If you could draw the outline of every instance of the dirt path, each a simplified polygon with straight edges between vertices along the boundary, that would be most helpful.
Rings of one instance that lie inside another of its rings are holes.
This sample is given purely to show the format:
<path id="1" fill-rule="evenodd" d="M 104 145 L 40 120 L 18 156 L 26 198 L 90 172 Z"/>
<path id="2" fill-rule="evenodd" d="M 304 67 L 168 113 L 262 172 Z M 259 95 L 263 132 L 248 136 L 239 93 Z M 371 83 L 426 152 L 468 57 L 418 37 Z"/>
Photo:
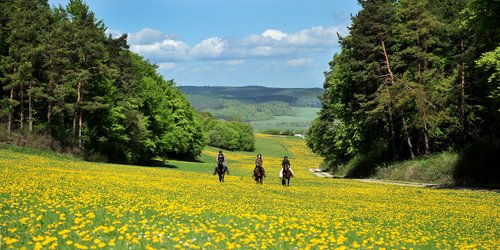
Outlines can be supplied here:
<path id="1" fill-rule="evenodd" d="M 384 180 L 372 179 L 353 179 L 364 182 L 377 183 L 387 184 L 404 186 L 421 187 L 436 187 L 441 186 L 437 184 L 421 183 L 408 182 L 392 181 Z M 324 172 L 320 169 L 319 168 L 315 169 L 310 168 L 309 171 L 315 175 L 319 177 L 326 178 L 333 178 L 335 177 L 328 172 Z"/>
<path id="2" fill-rule="evenodd" d="M 317 169 L 313 169 L 309 168 L 309 171 L 316 175 L 316 176 L 321 177 L 328 178 L 332 178 L 335 177 L 328 172 L 324 172 L 320 169 L 319 168 Z"/>
<path id="3" fill-rule="evenodd" d="M 354 179 L 356 180 L 364 182 L 377 183 L 388 184 L 393 185 L 408 186 L 415 187 L 419 187 L 438 188 L 443 186 L 438 184 L 424 183 L 409 182 L 395 181 L 388 180 L 368 179 Z"/>
<path id="4" fill-rule="evenodd" d="M 464 187 L 459 187 L 428 183 L 405 182 L 403 181 L 384 180 L 376 179 L 351 179 L 359 181 L 363 182 L 376 183 L 391 185 L 415 187 L 442 189 L 468 190 L 475 191 L 484 191 L 500 193 L 500 189 L 486 189 L 482 188 Z M 335 177 L 328 172 L 324 172 L 320 169 L 309 169 L 309 171 L 318 177 L 325 178 L 342 178 L 340 177 Z"/>

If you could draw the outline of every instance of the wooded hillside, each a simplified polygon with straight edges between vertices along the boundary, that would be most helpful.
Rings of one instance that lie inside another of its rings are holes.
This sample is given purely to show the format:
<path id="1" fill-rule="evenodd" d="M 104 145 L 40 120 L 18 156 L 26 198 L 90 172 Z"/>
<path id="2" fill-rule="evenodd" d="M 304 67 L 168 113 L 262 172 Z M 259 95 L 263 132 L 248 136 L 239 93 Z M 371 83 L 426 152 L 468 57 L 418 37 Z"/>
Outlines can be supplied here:
<path id="1" fill-rule="evenodd" d="M 491 183 L 499 180 L 500 125 L 500 15 L 500 5 L 498 1 L 480 0 L 450 0 L 442 1 L 400 0 L 359 0 L 362 10 L 353 18 L 349 36 L 340 38 L 341 52 L 333 57 L 324 85 L 326 91 L 322 98 L 322 111 L 314 122 L 308 136 L 308 145 L 315 152 L 326 158 L 326 165 L 333 169 L 356 158 L 360 165 L 368 166 L 364 174 L 368 174 L 377 164 L 429 156 L 431 154 L 452 149 L 461 153 L 455 176 L 458 183 Z"/>
<path id="2" fill-rule="evenodd" d="M 116 162 L 141 162 L 149 160 L 153 156 L 177 156 L 193 158 L 199 155 L 205 144 L 203 133 L 195 111 L 173 82 L 166 80 L 156 72 L 156 66 L 129 50 L 126 35 L 116 38 L 106 35 L 106 27 L 81 0 L 71 0 L 66 7 L 50 8 L 46 0 L 7 0 L 0 3 L 0 141 L 22 145 L 41 144 L 56 150 L 80 152 L 90 158 L 103 158 Z"/>

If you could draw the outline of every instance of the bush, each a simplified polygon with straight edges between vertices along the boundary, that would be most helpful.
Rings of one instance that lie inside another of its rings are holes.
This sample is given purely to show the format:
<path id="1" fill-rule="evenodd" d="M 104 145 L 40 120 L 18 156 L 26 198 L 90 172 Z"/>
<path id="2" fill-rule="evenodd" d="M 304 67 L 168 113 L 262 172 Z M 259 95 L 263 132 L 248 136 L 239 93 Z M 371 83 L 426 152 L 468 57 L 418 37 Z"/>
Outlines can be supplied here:
<path id="1" fill-rule="evenodd" d="M 205 119 L 203 123 L 206 136 L 208 140 L 208 145 L 211 146 L 220 148 L 230 150 L 253 151 L 255 147 L 255 140 L 252 126 L 248 123 L 237 121 L 225 121 L 219 120 L 210 115 L 202 114 Z"/>
<path id="2" fill-rule="evenodd" d="M 375 178 L 384 179 L 418 182 L 426 182 L 442 184 L 453 184 L 453 170 L 457 160 L 457 153 L 453 152 L 441 152 L 443 153 L 434 154 L 427 158 L 422 157 L 417 159 L 394 163 L 390 165 L 381 165 L 376 168 Z"/>
<path id="3" fill-rule="evenodd" d="M 304 134 L 304 130 L 303 129 L 299 130 L 285 129 L 270 129 L 260 132 L 264 134 L 277 135 L 281 135 L 292 136 L 296 134 Z"/>

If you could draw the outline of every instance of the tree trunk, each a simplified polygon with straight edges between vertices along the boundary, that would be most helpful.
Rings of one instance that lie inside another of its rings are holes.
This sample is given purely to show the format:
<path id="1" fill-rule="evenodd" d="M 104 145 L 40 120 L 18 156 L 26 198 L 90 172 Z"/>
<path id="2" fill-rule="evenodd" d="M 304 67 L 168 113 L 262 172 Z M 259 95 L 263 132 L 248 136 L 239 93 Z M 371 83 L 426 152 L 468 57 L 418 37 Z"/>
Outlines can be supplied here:
<path id="1" fill-rule="evenodd" d="M 424 155 L 429 155 L 430 151 L 429 146 L 428 133 L 427 122 L 428 124 L 427 115 L 427 109 L 425 101 L 420 104 L 422 105 L 422 111 L 421 118 L 423 122 L 424 126 L 424 134 L 423 132 L 424 140 Z M 422 93 L 424 100 L 426 100 L 427 99 L 426 94 L 425 81 L 422 74 L 426 73 L 427 68 L 426 63 L 425 56 L 422 58 L 418 59 L 418 72 L 419 82 L 422 86 Z M 419 37 L 417 32 L 417 44 L 416 42 L 417 48 L 419 45 Z M 424 46 L 424 53 L 428 52 L 427 51 L 427 46 Z M 422 65 L 421 61 L 422 61 L 424 66 L 423 67 L 424 69 L 422 70 Z"/>
<path id="2" fill-rule="evenodd" d="M 24 89 L 23 83 L 21 83 L 20 88 L 20 111 L 19 115 L 20 119 L 19 124 L 20 122 L 20 127 L 21 135 L 24 129 L 24 96 L 23 87 Z"/>
<path id="3" fill-rule="evenodd" d="M 52 117 L 52 102 L 50 101 L 48 102 L 47 115 L 47 123 L 48 135 L 49 145 L 53 146 L 52 145 L 52 127 L 51 123 Z"/>
<path id="4" fill-rule="evenodd" d="M 396 137 L 393 116 L 392 105 L 393 107 L 393 102 L 392 98 L 390 94 L 390 89 L 388 89 L 389 97 L 390 100 L 388 108 L 388 113 L 391 133 L 391 137 L 393 156 L 393 160 L 397 160 L 397 156 Z M 383 38 L 380 39 L 384 55 L 388 73 L 389 75 L 390 83 L 389 87 L 393 85 L 394 83 L 394 76 L 391 70 L 390 63 L 385 46 L 385 43 Z"/>
<path id="5" fill-rule="evenodd" d="M 9 108 L 8 121 L 8 133 L 10 136 L 12 128 L 13 106 L 13 101 L 14 91 L 15 90 L 11 89 L 10 94 Z"/>
<path id="6" fill-rule="evenodd" d="M 82 110 L 80 106 L 81 100 L 81 88 L 82 82 L 80 81 L 78 81 L 77 88 L 77 112 L 79 117 L 78 118 L 78 137 L 79 145 L 80 149 L 82 146 L 82 142 L 81 138 L 82 134 Z"/>
<path id="7" fill-rule="evenodd" d="M 75 106 L 74 116 L 73 117 L 73 121 L 72 134 L 75 135 L 76 133 L 76 125 L 77 115 L 78 113 Z"/>
<path id="8" fill-rule="evenodd" d="M 461 38 L 461 78 L 460 87 L 461 91 L 460 100 L 461 123 L 461 137 L 462 143 L 464 142 L 465 138 L 465 76 L 464 61 L 465 59 L 464 40 L 465 39 Z"/>
<path id="9" fill-rule="evenodd" d="M 29 132 L 32 132 L 33 128 L 33 117 L 32 112 L 33 114 L 32 100 L 31 87 L 32 89 L 32 84 L 30 81 L 29 85 L 29 89 L 30 91 L 28 95 L 29 103 L 29 118 L 28 116 L 29 124 Z"/>
<path id="10" fill-rule="evenodd" d="M 415 157 L 415 156 L 411 139 L 407 125 L 405 120 L 404 117 L 402 117 L 402 121 L 404 130 L 406 136 L 407 142 L 409 149 L 411 159 L 414 159 Z"/>
<path id="11" fill-rule="evenodd" d="M 427 125 L 428 124 L 424 123 L 424 144 L 425 148 L 424 153 L 427 157 L 430 153 L 429 143 L 428 136 L 428 130 Z"/>
<path id="12" fill-rule="evenodd" d="M 393 156 L 393 160 L 397 160 L 398 159 L 396 143 L 396 136 L 395 131 L 393 118 L 392 105 L 390 105 L 388 109 L 389 122 L 391 133 L 391 137 Z"/>
<path id="13" fill-rule="evenodd" d="M 82 116 L 82 112 L 80 109 L 79 118 L 79 129 L 78 133 L 79 141 L 79 147 L 82 148 L 82 127 L 83 121 Z"/>
<path id="14" fill-rule="evenodd" d="M 73 123 L 73 134 L 77 133 L 76 132 L 76 125 L 78 117 L 80 107 L 81 95 L 81 81 L 79 80 L 77 84 L 77 101 L 76 103 L 74 116 Z"/>

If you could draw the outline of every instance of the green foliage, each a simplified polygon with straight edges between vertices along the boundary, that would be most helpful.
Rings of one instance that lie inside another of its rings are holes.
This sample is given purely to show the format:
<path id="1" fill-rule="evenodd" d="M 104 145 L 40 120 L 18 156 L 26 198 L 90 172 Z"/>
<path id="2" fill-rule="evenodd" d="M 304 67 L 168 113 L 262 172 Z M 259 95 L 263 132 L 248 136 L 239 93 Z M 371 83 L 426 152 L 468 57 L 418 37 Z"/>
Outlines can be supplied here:
<path id="1" fill-rule="evenodd" d="M 71 0 L 66 8 L 60 7 L 50 10 L 46 1 L 9 0 L 1 2 L 0 20 L 1 24 L 0 51 L 1 55 L 0 66 L 1 94 L 0 123 L 6 128 L 7 138 L 12 134 L 19 134 L 19 138 L 12 143 L 22 143 L 34 133 L 38 139 L 45 135 L 46 142 L 51 148 L 63 151 L 79 151 L 88 159 L 105 159 L 115 162 L 135 163 L 144 162 L 155 156 L 193 159 L 200 155 L 205 143 L 202 127 L 194 110 L 186 98 L 176 87 L 174 81 L 167 81 L 156 72 L 156 66 L 129 51 L 126 35 L 114 38 L 105 34 L 106 27 L 102 21 L 98 21 L 87 5 L 80 0 Z"/>
<path id="2" fill-rule="evenodd" d="M 214 147 L 231 150 L 248 151 L 253 151 L 255 147 L 255 140 L 252 126 L 248 123 L 237 121 L 229 121 L 219 120 L 209 113 L 202 113 L 203 119 L 204 129 L 206 132 L 207 144 Z"/>
<path id="3" fill-rule="evenodd" d="M 299 134 L 301 134 L 301 136 L 304 132 L 304 130 L 300 130 L 284 129 L 268 129 L 270 130 L 265 130 L 260 133 L 274 135 L 280 135 L 293 136 Z"/>
<path id="4" fill-rule="evenodd" d="M 480 58 L 476 61 L 477 65 L 486 69 L 486 71 L 492 72 L 488 78 L 488 82 L 491 86 L 488 88 L 492 89 L 491 93 L 489 97 L 494 99 L 496 103 L 497 107 L 499 107 L 498 111 L 500 111 L 500 46 L 495 49 L 495 50 L 488 52 L 483 53 Z"/>
<path id="5" fill-rule="evenodd" d="M 500 7 L 497 1 L 475 0 L 420 1 L 414 0 L 395 1 L 391 0 L 359 0 L 362 10 L 353 18 L 349 36 L 340 38 L 341 52 L 333 57 L 324 84 L 325 92 L 321 98 L 322 109 L 307 134 L 307 145 L 316 153 L 325 157 L 325 168 L 344 173 L 350 177 L 368 176 L 374 173 L 375 165 L 419 157 L 424 157 L 452 149 L 458 150 L 483 138 L 494 138 L 499 140 L 500 107 L 499 54 L 498 43 L 500 36 L 498 11 Z"/>

